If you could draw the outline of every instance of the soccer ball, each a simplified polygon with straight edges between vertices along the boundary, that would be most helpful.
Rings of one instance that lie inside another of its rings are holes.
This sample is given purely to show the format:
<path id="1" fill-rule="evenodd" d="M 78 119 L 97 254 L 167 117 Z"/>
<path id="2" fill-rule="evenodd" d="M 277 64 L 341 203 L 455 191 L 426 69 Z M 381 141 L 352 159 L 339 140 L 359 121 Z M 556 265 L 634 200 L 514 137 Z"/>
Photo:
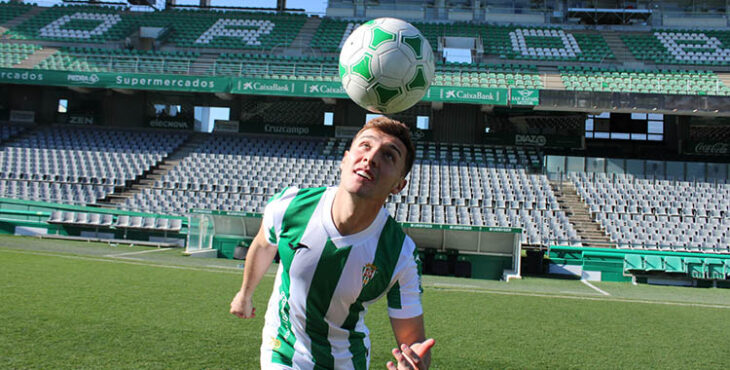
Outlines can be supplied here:
<path id="1" fill-rule="evenodd" d="M 385 114 L 396 113 L 409 108 L 423 98 L 433 79 L 435 69 L 433 52 L 427 39 L 412 25 L 402 20 L 394 18 L 378 18 L 359 25 L 346 40 L 339 55 L 339 72 L 344 90 L 353 101 L 371 112 Z"/>

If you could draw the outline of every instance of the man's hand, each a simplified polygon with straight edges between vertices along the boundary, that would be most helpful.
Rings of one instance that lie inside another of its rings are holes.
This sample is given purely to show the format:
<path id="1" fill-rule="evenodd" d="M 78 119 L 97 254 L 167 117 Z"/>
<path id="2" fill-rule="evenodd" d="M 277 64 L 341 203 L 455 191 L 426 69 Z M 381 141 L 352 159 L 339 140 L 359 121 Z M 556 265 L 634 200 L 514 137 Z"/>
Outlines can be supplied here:
<path id="1" fill-rule="evenodd" d="M 251 297 L 246 298 L 240 290 L 236 295 L 231 302 L 230 307 L 230 313 L 240 318 L 255 318 L 255 308 Z"/>
<path id="2" fill-rule="evenodd" d="M 405 344 L 402 344 L 400 349 L 395 348 L 391 351 L 397 362 L 396 364 L 391 361 L 386 364 L 389 370 L 404 370 L 409 369 L 416 370 L 414 369 L 422 370 L 427 369 L 428 366 L 422 359 L 427 356 L 429 351 L 435 344 L 435 340 L 431 338 L 419 343 L 413 343 L 410 347 Z"/>

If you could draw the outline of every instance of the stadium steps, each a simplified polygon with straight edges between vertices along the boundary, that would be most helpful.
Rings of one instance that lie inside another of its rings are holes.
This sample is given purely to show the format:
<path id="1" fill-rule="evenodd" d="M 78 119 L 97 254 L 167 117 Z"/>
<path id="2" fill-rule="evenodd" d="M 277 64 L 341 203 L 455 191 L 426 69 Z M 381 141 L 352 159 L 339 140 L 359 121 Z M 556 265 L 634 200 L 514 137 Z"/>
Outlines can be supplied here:
<path id="1" fill-rule="evenodd" d="M 128 198 L 133 197 L 145 188 L 151 188 L 155 183 L 159 179 L 172 169 L 188 155 L 206 142 L 209 134 L 201 133 L 193 133 L 177 148 L 166 158 L 145 172 L 131 183 L 131 185 L 123 187 L 117 187 L 114 193 L 110 194 L 106 197 L 97 201 L 97 205 L 106 208 L 117 208 L 117 206 L 124 203 Z"/>
<path id="2" fill-rule="evenodd" d="M 613 244 L 601 228 L 599 224 L 593 221 L 586 205 L 580 198 L 574 185 L 569 181 L 560 181 L 550 180 L 550 185 L 557 198 L 562 210 L 564 211 L 573 225 L 581 240 L 584 247 L 608 247 Z"/>
<path id="3" fill-rule="evenodd" d="M 309 46 L 314 36 L 322 21 L 320 17 L 313 16 L 308 18 L 306 23 L 301 27 L 300 31 L 292 42 L 290 46 L 284 50 L 284 55 L 301 55 L 306 49 L 309 50 Z"/>
<path id="4" fill-rule="evenodd" d="M 552 90 L 566 90 L 565 86 L 562 79 L 560 72 L 554 67 L 540 66 L 542 67 L 538 67 L 538 71 L 542 80 L 543 84 L 543 89 Z"/>
<path id="5" fill-rule="evenodd" d="M 20 63 L 19 63 L 11 67 L 15 68 L 32 69 L 42 61 L 46 59 L 59 50 L 52 47 L 45 47 L 45 48 L 38 50 Z"/>
<path id="6" fill-rule="evenodd" d="M 6 31 L 22 23 L 47 9 L 50 9 L 50 7 L 33 7 L 32 9 L 26 12 L 21 15 L 6 22 L 0 26 L 0 32 L 1 38 L 9 38 L 5 33 Z"/>
<path id="7" fill-rule="evenodd" d="M 152 187 L 156 181 L 160 179 L 171 170 L 175 167 L 191 153 L 202 146 L 208 139 L 209 135 L 204 133 L 194 133 L 178 148 L 173 152 L 152 170 L 148 174 L 145 178 L 139 181 L 139 185 L 143 187 Z"/>
<path id="8" fill-rule="evenodd" d="M 640 62 L 635 58 L 631 52 L 626 46 L 622 39 L 621 41 L 619 32 L 613 31 L 605 31 L 601 33 L 607 44 L 613 53 L 617 60 L 625 64 L 634 65 Z"/>
<path id="9" fill-rule="evenodd" d="M 219 54 L 207 53 L 201 53 L 199 57 L 190 65 L 190 74 L 195 75 L 213 75 L 215 72 L 215 63 L 218 58 Z"/>
<path id="10" fill-rule="evenodd" d="M 726 72 L 722 73 L 716 72 L 715 73 L 724 86 L 730 87 L 730 73 Z"/>

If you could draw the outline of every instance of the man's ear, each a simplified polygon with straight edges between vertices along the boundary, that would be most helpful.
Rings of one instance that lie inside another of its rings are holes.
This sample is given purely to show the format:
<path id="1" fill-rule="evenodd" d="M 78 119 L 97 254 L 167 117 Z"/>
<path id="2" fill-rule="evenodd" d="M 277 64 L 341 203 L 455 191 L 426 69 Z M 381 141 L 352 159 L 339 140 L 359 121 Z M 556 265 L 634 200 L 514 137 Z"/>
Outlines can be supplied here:
<path id="1" fill-rule="evenodd" d="M 344 153 L 339 166 L 340 171 L 342 171 L 342 167 L 345 159 L 349 153 L 349 150 L 346 150 Z"/>
<path id="2" fill-rule="evenodd" d="M 391 193 L 392 194 L 394 195 L 399 193 L 404 189 L 407 184 L 408 181 L 404 178 L 403 178 L 392 188 Z"/>

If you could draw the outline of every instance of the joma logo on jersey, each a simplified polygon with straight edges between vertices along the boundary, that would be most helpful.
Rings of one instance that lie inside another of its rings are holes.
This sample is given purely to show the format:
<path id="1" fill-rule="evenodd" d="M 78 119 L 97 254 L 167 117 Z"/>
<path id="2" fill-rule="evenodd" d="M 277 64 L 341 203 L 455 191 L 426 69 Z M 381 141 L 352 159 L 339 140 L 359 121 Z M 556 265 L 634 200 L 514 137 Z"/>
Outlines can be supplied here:
<path id="1" fill-rule="evenodd" d="M 363 267 L 363 271 L 362 275 L 363 279 L 363 286 L 367 285 L 372 279 L 377 271 L 377 266 L 371 263 L 369 263 Z"/>

